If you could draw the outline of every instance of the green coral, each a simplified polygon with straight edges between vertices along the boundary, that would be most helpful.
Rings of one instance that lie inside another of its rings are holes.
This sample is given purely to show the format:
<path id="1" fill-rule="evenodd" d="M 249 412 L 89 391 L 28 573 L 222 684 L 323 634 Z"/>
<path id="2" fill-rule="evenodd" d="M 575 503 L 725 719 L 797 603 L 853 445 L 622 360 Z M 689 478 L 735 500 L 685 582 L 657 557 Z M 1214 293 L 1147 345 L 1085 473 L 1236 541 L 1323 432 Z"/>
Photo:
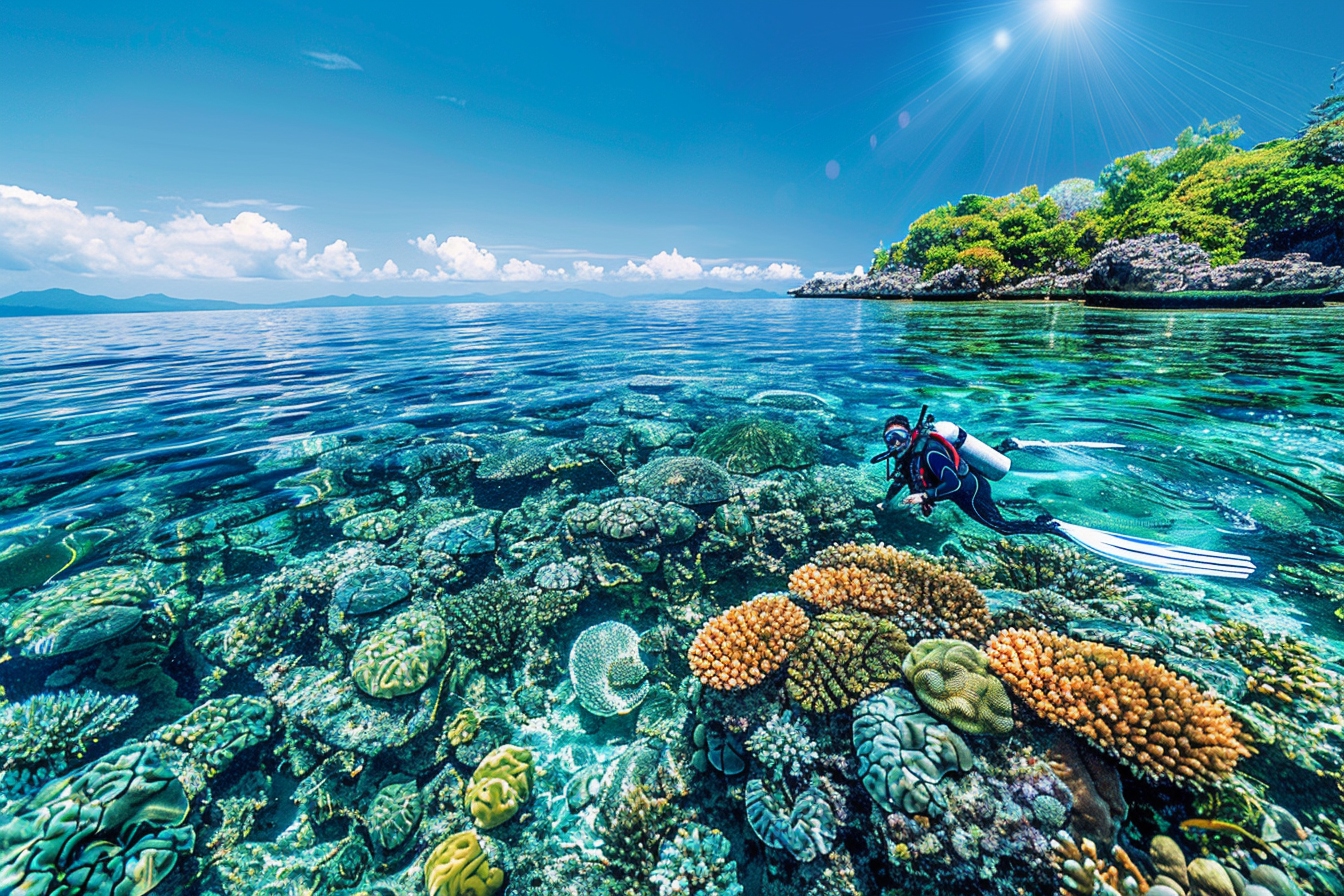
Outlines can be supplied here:
<path id="1" fill-rule="evenodd" d="M 476 833 L 468 831 L 450 837 L 439 844 L 425 860 L 425 881 L 429 896 L 494 896 L 504 885 L 504 870 L 492 867 Z"/>
<path id="2" fill-rule="evenodd" d="M 190 855 L 195 840 L 194 829 L 185 823 L 190 807 L 184 788 L 164 761 L 157 746 L 133 743 L 50 783 L 16 806 L 0 829 L 0 892 L 40 896 L 136 896 L 153 890 L 170 873 L 181 856 Z"/>
<path id="3" fill-rule="evenodd" d="M 947 812 L 948 802 L 939 785 L 947 775 L 971 770 L 975 759 L 959 735 L 921 710 L 915 699 L 905 689 L 894 687 L 861 702 L 854 711 L 852 731 L 860 778 L 875 803 L 888 813 L 900 811 L 910 815 L 923 814 L 936 817 Z"/>
<path id="4" fill-rule="evenodd" d="M 714 460 L 730 472 L 750 475 L 754 475 L 773 469 L 800 469 L 815 463 L 819 455 L 819 448 L 815 441 L 806 438 L 791 426 L 763 418 L 752 417 L 720 424 L 704 431 L 696 438 L 693 450 L 695 454 Z"/>
<path id="5" fill-rule="evenodd" d="M 861 613 L 834 611 L 816 616 L 789 663 L 787 689 L 791 698 L 808 710 L 827 713 L 850 707 L 866 696 L 882 690 L 901 677 L 901 663 L 910 648 L 905 633 L 894 623 Z"/>
<path id="6" fill-rule="evenodd" d="M 606 869 L 622 896 L 644 896 L 648 891 L 647 882 L 657 863 L 661 847 L 675 832 L 685 816 L 667 796 L 651 796 L 646 785 L 636 784 L 625 789 L 620 801 L 609 810 L 599 814 L 596 829 L 602 840 L 602 855 L 606 862 Z M 600 780 L 600 768 L 596 780 Z"/>
<path id="7" fill-rule="evenodd" d="M 156 731 L 151 737 L 183 751 L 211 777 L 224 770 L 239 753 L 268 739 L 271 734 L 271 723 L 275 714 L 274 706 L 266 699 L 233 694 L 223 698 L 208 700 L 182 718 Z"/>
<path id="8" fill-rule="evenodd" d="M 968 734 L 1005 734 L 1013 729 L 1011 702 L 1001 681 L 989 672 L 987 656 L 972 644 L 954 639 L 928 639 L 917 644 L 905 658 L 902 668 L 905 678 L 920 701 L 933 715 Z"/>
<path id="9" fill-rule="evenodd" d="M 422 804 L 418 788 L 413 780 L 385 784 L 374 797 L 367 814 L 369 833 L 375 845 L 386 852 L 394 851 L 407 841 L 418 826 L 422 815 Z"/>
<path id="10" fill-rule="evenodd" d="M 60 774 L 74 761 L 82 759 L 88 750 L 119 727 L 135 713 L 139 700 L 133 696 L 111 696 L 87 690 L 73 690 L 53 693 L 41 693 L 21 702 L 7 704 L 0 708 L 0 770 L 7 773 L 19 771 L 45 775 Z"/>
<path id="11" fill-rule="evenodd" d="M 529 750 L 506 743 L 487 755 L 474 772 L 466 793 L 467 808 L 479 827 L 487 831 L 509 821 L 530 797 L 534 778 L 533 758 Z"/>
<path id="12" fill-rule="evenodd" d="M 738 882 L 736 862 L 730 859 L 731 844 L 720 832 L 692 822 L 679 829 L 676 835 L 662 846 L 657 863 L 648 880 L 657 888 L 658 896 L 741 896 L 744 887 Z"/>
<path id="13" fill-rule="evenodd" d="M 351 674 L 357 685 L 370 696 L 388 698 L 414 693 L 424 687 L 441 663 L 447 651 L 447 631 L 442 619 L 436 615 L 422 610 L 409 610 L 391 618 L 357 648 L 351 661 Z"/>
<path id="14" fill-rule="evenodd" d="M 513 666 L 527 651 L 538 634 L 536 592 L 517 580 L 494 577 L 450 598 L 445 609 L 454 648 L 457 653 L 476 658 L 481 669 L 490 672 L 502 672 Z"/>
<path id="15" fill-rule="evenodd" d="M 1026 592 L 1045 588 L 1073 601 L 1097 601 L 1124 600 L 1133 589 L 1125 583 L 1125 576 L 1119 569 L 1073 548 L 1052 542 L 1009 542 L 1001 539 L 990 547 L 988 561 L 972 572 L 972 578 L 977 584 Z"/>

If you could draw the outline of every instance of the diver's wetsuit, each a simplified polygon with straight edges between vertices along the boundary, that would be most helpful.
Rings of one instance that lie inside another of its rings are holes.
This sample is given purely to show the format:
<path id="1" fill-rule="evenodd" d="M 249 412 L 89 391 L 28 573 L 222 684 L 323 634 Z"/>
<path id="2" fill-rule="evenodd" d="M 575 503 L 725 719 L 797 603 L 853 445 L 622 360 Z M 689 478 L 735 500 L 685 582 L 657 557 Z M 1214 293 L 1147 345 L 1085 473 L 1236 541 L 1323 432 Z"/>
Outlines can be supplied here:
<path id="1" fill-rule="evenodd" d="M 950 500 L 973 520 L 1002 535 L 1040 534 L 1062 535 L 1048 516 L 1033 520 L 1012 521 L 1004 519 L 993 502 L 989 481 L 963 461 L 960 474 L 946 447 L 934 439 L 926 439 L 920 453 L 911 452 L 899 465 L 905 475 L 893 481 L 885 500 L 889 503 L 903 488 L 910 486 L 912 493 L 922 492 L 934 501 Z"/>

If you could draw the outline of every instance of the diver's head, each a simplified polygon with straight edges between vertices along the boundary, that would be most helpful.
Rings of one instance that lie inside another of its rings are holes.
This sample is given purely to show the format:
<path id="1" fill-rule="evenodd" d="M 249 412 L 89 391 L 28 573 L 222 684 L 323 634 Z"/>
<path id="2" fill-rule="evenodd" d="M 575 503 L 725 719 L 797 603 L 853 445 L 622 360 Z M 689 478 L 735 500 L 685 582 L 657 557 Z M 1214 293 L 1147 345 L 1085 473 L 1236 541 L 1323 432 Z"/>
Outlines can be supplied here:
<path id="1" fill-rule="evenodd" d="M 883 438 L 888 450 L 873 458 L 871 462 L 875 463 L 883 459 L 902 456 L 910 446 L 912 435 L 912 427 L 908 418 L 903 415 L 892 415 L 883 426 Z"/>

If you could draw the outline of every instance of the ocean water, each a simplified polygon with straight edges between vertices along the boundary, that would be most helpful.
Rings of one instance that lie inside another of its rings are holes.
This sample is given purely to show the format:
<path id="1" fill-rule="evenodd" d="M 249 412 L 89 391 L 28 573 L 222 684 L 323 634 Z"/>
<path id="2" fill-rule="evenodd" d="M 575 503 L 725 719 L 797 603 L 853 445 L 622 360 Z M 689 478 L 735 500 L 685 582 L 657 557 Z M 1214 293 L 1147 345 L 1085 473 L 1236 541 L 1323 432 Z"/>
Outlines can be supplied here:
<path id="1" fill-rule="evenodd" d="M 1125 785 L 1127 812 L 1112 804 L 1112 838 L 1151 879 L 1151 836 L 1177 834 L 1188 857 L 1211 855 L 1231 869 L 1278 868 L 1307 893 L 1340 892 L 1344 553 L 1344 326 L 1333 312 L 1136 314 L 1051 305 L 669 300 L 566 305 L 521 303 L 8 319 L 0 351 L 0 612 L 8 661 L 0 664 L 0 811 L 21 821 L 59 800 L 45 780 L 103 781 L 107 754 L 160 788 L 156 810 L 119 823 L 102 876 L 69 892 L 110 893 L 117 880 L 146 879 L 157 893 L 426 893 L 426 871 L 451 876 L 439 843 L 482 844 L 510 893 L 615 892 L 1057 892 L 1064 852 L 1049 839 L 1062 829 L 1082 840 L 1083 797 L 1039 760 L 1062 731 L 1017 702 L 1010 735 L 965 735 L 976 766 L 941 772 L 947 811 L 876 806 L 854 751 L 851 707 L 815 713 L 790 701 L 783 670 L 740 692 L 701 687 L 686 652 L 706 621 L 760 593 L 786 591 L 790 574 L 830 545 L 877 542 L 921 553 L 977 583 L 998 626 L 1035 627 L 1124 649 L 1192 679 L 1235 721 L 1256 752 L 1214 785 L 1155 779 L 1103 749 L 1092 758 Z M 917 416 L 922 405 L 985 440 L 1112 441 L 1123 448 L 1036 447 L 1012 453 L 1013 471 L 992 489 L 1006 517 L 1038 516 L 1251 557 L 1259 571 L 1244 583 L 1117 570 L 1040 538 L 1033 583 L 1055 589 L 1063 604 L 1026 596 L 1025 566 L 947 505 L 926 519 L 904 508 L 882 511 L 881 422 L 893 412 Z M 40 871 L 31 842 L 87 838 L 75 825 L 0 831 L 0 886 L 32 886 Z M 519 811 L 475 814 L 467 780 L 510 745 L 529 754 L 508 780 Z M 600 692 L 629 711 L 603 716 L 582 670 L 590 651 L 627 662 Z M 658 479 L 658 464 L 699 453 L 719 463 L 708 485 L 697 467 Z M 741 420 L 760 424 L 747 441 L 716 455 L 712 435 Z M 574 648 L 581 633 L 608 622 L 601 648 Z M 1050 794 L 1061 812 L 1027 805 Z M 704 874 L 685 864 L 700 849 Z"/>

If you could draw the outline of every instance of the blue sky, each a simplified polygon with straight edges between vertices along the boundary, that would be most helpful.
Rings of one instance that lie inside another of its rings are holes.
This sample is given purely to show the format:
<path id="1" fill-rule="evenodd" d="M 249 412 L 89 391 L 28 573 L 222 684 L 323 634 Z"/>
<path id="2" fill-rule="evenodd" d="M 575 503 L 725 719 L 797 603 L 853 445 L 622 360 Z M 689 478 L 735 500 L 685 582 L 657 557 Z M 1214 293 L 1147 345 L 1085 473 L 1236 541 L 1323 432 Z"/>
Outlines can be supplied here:
<path id="1" fill-rule="evenodd" d="M 615 292 L 794 285 L 798 276 L 866 264 L 873 245 L 899 239 L 919 212 L 967 192 L 996 193 L 1095 173 L 1116 155 L 1167 143 L 1184 125 L 1241 115 L 1246 145 L 1292 132 L 1329 86 L 1331 67 L 1344 57 L 1344 5 L 1335 0 L 1216 2 L 1169 0 L 1028 0 L 1004 3 L 780 2 L 622 3 L 496 3 L 403 5 L 145 4 L 119 11 L 104 4 L 4 5 L 0 23 L 0 292 L 57 286 L 121 296 L 160 290 L 178 296 L 270 299 L 334 293 L 421 294 L 576 286 Z"/>

